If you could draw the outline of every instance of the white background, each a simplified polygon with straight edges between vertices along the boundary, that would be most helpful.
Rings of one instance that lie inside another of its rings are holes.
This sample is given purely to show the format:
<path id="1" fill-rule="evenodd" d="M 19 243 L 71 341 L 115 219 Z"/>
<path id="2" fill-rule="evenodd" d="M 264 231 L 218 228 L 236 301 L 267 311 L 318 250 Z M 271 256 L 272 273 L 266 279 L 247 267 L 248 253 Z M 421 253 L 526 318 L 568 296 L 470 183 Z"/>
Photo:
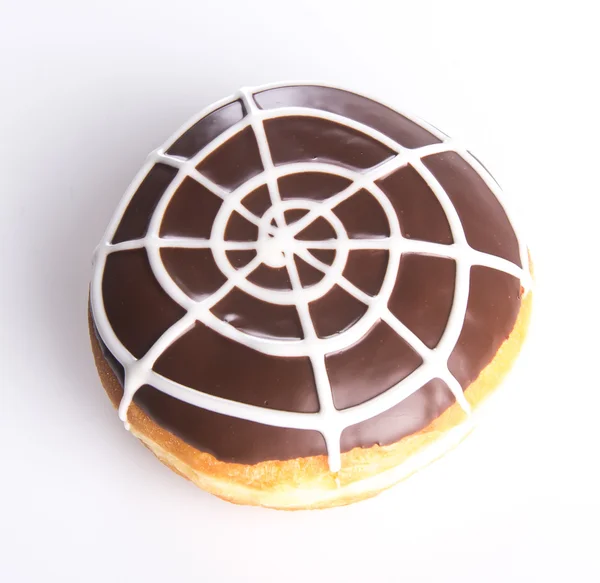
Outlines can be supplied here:
<path id="1" fill-rule="evenodd" d="M 600 139 L 598 76 L 599 43 L 592 1 L 400 2 L 396 0 L 246 1 L 0 1 L 0 448 L 0 580 L 4 582 L 328 582 L 596 582 L 600 579 L 599 379 L 598 234 Z M 162 466 L 124 430 L 97 380 L 89 347 L 85 312 L 91 255 L 120 196 L 146 156 L 194 112 L 243 85 L 304 78 L 321 79 L 378 95 L 385 101 L 413 111 L 470 145 L 508 191 L 524 222 L 538 272 L 534 324 L 528 345 L 489 419 L 458 450 L 401 485 L 371 501 L 330 511 L 286 513 L 230 505 L 203 493 Z"/>

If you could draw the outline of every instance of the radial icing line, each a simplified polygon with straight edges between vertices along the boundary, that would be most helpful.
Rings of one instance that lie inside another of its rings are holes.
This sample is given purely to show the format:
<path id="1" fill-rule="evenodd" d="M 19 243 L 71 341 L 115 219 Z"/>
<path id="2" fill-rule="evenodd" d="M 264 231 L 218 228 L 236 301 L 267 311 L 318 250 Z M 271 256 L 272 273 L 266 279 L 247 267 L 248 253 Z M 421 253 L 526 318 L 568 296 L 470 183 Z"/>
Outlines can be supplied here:
<path id="1" fill-rule="evenodd" d="M 340 439 L 341 433 L 336 424 L 332 423 L 335 413 L 332 391 L 326 367 L 324 355 L 314 347 L 309 356 L 313 370 L 323 423 L 320 430 L 326 443 L 330 470 L 335 473 L 341 469 L 341 462 Z M 286 263 L 292 286 L 292 293 L 299 295 L 296 304 L 305 340 L 309 342 L 314 341 L 317 337 L 308 305 L 303 301 L 301 295 L 302 285 L 294 258 L 292 253 L 286 253 Z"/>
<path id="2" fill-rule="evenodd" d="M 331 388 L 325 364 L 324 355 L 319 352 L 311 350 L 310 358 L 319 400 L 320 411 L 323 421 L 320 430 L 326 443 L 330 470 L 335 473 L 341 468 L 340 433 L 335 429 L 335 425 L 328 421 L 332 416 L 335 410 Z M 263 166 L 267 175 L 267 183 L 273 207 L 275 207 L 275 219 L 280 229 L 287 228 L 284 211 L 280 210 L 281 200 L 277 179 L 273 177 L 272 169 L 274 167 L 263 121 L 256 118 L 256 105 L 251 93 L 241 89 L 242 98 L 251 117 L 251 123 L 255 133 Z M 305 341 L 309 343 L 317 338 L 308 306 L 299 294 L 303 289 L 293 255 L 289 250 L 284 250 L 287 269 L 292 286 L 292 293 L 299 296 L 296 305 L 302 328 Z"/>
<path id="3" fill-rule="evenodd" d="M 241 89 L 239 93 L 248 113 L 247 114 L 257 142 L 261 160 L 266 176 L 266 182 L 271 200 L 272 205 L 277 209 L 275 216 L 276 223 L 279 228 L 284 228 L 286 225 L 284 214 L 278 209 L 281 201 L 278 184 L 273 172 L 274 166 L 264 126 L 263 118 L 259 114 L 251 90 Z"/>

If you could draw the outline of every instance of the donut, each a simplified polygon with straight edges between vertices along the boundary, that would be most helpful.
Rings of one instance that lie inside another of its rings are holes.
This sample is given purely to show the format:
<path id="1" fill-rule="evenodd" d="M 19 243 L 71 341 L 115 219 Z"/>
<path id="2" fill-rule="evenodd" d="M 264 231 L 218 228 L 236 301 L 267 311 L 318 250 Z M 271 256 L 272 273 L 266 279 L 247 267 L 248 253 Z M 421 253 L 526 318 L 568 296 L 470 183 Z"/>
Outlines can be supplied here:
<path id="1" fill-rule="evenodd" d="M 443 455 L 469 434 L 481 403 L 498 387 L 520 351 L 530 317 L 532 272 L 528 249 L 519 235 L 498 183 L 471 152 L 433 126 L 358 93 L 315 83 L 284 83 L 244 89 L 202 111 L 149 156 L 117 208 L 94 255 L 90 292 L 89 326 L 92 348 L 101 381 L 124 425 L 166 465 L 205 490 L 230 502 L 291 510 L 343 505 L 373 496 Z"/>

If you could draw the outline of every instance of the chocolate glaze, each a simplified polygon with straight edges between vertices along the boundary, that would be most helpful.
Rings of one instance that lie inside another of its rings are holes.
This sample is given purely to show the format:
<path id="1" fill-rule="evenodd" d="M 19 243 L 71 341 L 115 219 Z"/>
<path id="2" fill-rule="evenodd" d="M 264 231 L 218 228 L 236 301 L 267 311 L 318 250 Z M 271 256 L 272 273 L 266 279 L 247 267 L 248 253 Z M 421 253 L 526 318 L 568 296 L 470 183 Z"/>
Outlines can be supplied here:
<path id="1" fill-rule="evenodd" d="M 461 220 L 468 243 L 477 250 L 501 257 L 521 266 L 517 238 L 503 208 L 479 174 L 458 154 L 453 151 L 425 157 L 423 161 L 447 192 Z"/>
<path id="2" fill-rule="evenodd" d="M 235 251 L 227 251 L 226 255 L 234 268 L 240 269 L 246 266 L 256 255 L 256 251 L 252 250 L 237 250 Z"/>
<path id="3" fill-rule="evenodd" d="M 337 206 L 334 211 L 337 217 L 341 220 L 345 227 L 347 233 L 350 238 L 364 239 L 373 238 L 382 238 L 390 235 L 389 225 L 385 214 L 378 202 L 368 191 L 362 189 L 353 196 Z"/>
<path id="4" fill-rule="evenodd" d="M 264 91 L 256 94 L 256 100 L 259 106 L 264 109 L 270 109 L 289 106 L 309 107 L 341 115 L 362 123 L 375 129 L 392 138 L 405 147 L 412 148 L 438 143 L 440 140 L 420 126 L 389 108 L 379 103 L 340 89 L 318 86 L 289 86 Z"/>
<path id="5" fill-rule="evenodd" d="M 308 214 L 308 210 L 303 208 L 299 208 L 295 209 L 292 209 L 284 211 L 284 215 L 286 224 L 290 225 L 296 222 Z M 272 225 L 276 225 L 275 218 L 271 222 Z"/>
<path id="6" fill-rule="evenodd" d="M 309 251 L 313 256 L 322 262 L 327 264 L 331 266 L 335 258 L 336 253 L 334 250 L 320 249 L 313 249 Z M 352 252 L 349 254 L 352 255 Z"/>
<path id="7" fill-rule="evenodd" d="M 407 238 L 427 241 L 444 244 L 451 244 L 453 241 L 449 225 L 441 205 L 434 194 L 420 175 L 412 166 L 408 165 L 400 168 L 377 183 L 390 200 L 398 216 L 402 233 Z"/>
<path id="8" fill-rule="evenodd" d="M 262 216 L 271 205 L 270 195 L 266 185 L 263 185 L 253 191 L 243 199 L 242 204 L 255 215 Z"/>
<path id="9" fill-rule="evenodd" d="M 219 185 L 232 190 L 254 176 L 262 172 L 263 168 L 255 136 L 252 128 L 248 127 L 237 134 L 204 159 L 197 167 L 199 171 L 211 180 Z"/>
<path id="10" fill-rule="evenodd" d="M 225 232 L 225 240 L 230 241 L 256 241 L 258 238 L 258 227 L 247 220 L 238 213 L 234 211 L 228 222 Z"/>
<path id="11" fill-rule="evenodd" d="M 152 214 L 162 195 L 177 173 L 176 169 L 163 164 L 156 164 L 145 177 L 129 204 L 118 227 L 112 240 L 113 244 L 143 237 L 146 233 Z"/>
<path id="12" fill-rule="evenodd" d="M 226 282 L 226 278 L 217 266 L 211 251 L 207 249 L 166 248 L 161 250 L 161 257 L 169 274 L 183 291 L 193 299 L 202 300 L 216 291 Z"/>
<path id="13" fill-rule="evenodd" d="M 401 261 L 396 282 L 388 305 L 391 312 L 424 342 L 428 347 L 433 348 L 437 345 L 445 329 L 453 302 L 455 281 L 455 262 L 450 259 L 429 256 L 421 256 L 413 254 L 405 254 Z"/>
<path id="14" fill-rule="evenodd" d="M 286 411 L 315 412 L 320 409 L 310 359 L 268 356 L 227 338 L 198 322 L 158 357 L 153 369 L 159 374 L 195 390 L 257 406 Z M 190 405 L 146 385 L 135 394 L 134 402 L 160 425 L 193 446 L 224 461 L 251 463 L 274 459 L 282 460 L 326 453 L 323 437 L 316 431 L 279 428 L 218 414 Z M 118 339 L 139 359 L 161 335 L 186 312 L 163 291 L 153 275 L 144 249 L 114 252 L 108 256 L 102 283 L 106 313 Z M 520 282 L 512 276 L 484 267 L 473 267 L 465 324 L 448 366 L 465 389 L 493 358 L 513 327 L 520 307 Z M 352 346 L 324 358 L 336 409 L 355 406 L 381 394 L 419 368 L 422 358 L 383 321 L 378 321 Z M 362 172 L 393 157 L 392 150 L 363 133 L 318 117 L 294 115 L 265 121 L 265 129 L 275 165 L 298 161 L 325 161 Z M 441 153 L 424 158 L 424 163 L 448 193 L 462 221 L 468 241 L 475 249 L 502 257 L 520 265 L 517 240 L 504 211 L 484 181 L 458 153 Z M 388 308 L 431 349 L 437 345 L 445 329 L 454 294 L 456 264 L 454 260 L 403 253 Z M 263 110 L 289 106 L 310 107 L 342 115 L 372 127 L 411 149 L 440 141 L 422 127 L 374 101 L 336 89 L 312 86 L 293 86 L 259 92 L 255 98 Z M 434 379 L 390 410 L 343 430 L 342 450 L 391 443 L 422 429 L 455 402 L 452 394 L 442 380 Z M 396 211 L 404 237 L 451 245 L 450 227 L 439 202 L 414 167 L 403 166 L 377 182 Z M 235 287 L 211 308 L 212 314 L 239 329 L 270 338 L 302 338 L 302 328 L 294 306 L 268 304 Z M 173 196 L 160 229 L 161 236 L 210 237 L 212 223 L 223 202 L 191 178 L 185 178 Z M 198 172 L 230 191 L 263 171 L 254 131 L 249 126 L 225 142 L 197 165 Z M 160 255 L 172 279 L 190 297 L 202 301 L 226 281 L 209 249 L 163 248 Z M 136 191 L 112 239 L 115 243 L 143 237 L 159 199 L 178 171 L 156 163 Z M 330 337 L 347 329 L 363 316 L 367 307 L 335 284 L 324 296 L 308 305 L 318 337 Z M 388 222 L 375 198 L 366 189 L 333 209 L 351 239 L 379 239 L 390 235 Z M 198 121 L 168 148 L 168 154 L 190 158 L 246 115 L 241 102 L 233 101 Z M 320 172 L 308 172 L 281 177 L 277 182 L 283 200 L 323 201 L 350 185 L 347 179 Z M 342 274 L 371 297 L 379 293 L 390 258 L 386 250 L 351 250 Z M 247 278 L 260 287 L 282 290 L 291 289 L 288 270 L 263 264 Z M 228 222 L 225 237 L 228 241 L 254 242 L 259 238 L 258 228 L 236 212 Z M 320 218 L 296 236 L 300 241 L 323 241 L 337 237 L 327 218 Z M 241 201 L 251 213 L 261 217 L 271 205 L 268 189 L 263 184 Z M 322 273 L 296 257 L 301 284 L 307 289 L 323 279 Z M 230 250 L 226 255 L 235 269 L 243 268 L 257 255 L 255 250 Z M 104 354 L 122 384 L 123 368 L 99 337 Z M 331 249 L 309 249 L 313 256 L 331 266 L 337 253 Z M 286 222 L 297 220 L 306 210 L 286 211 Z"/>
<path id="15" fill-rule="evenodd" d="M 378 322 L 366 336 L 348 349 L 326 356 L 326 365 L 329 374 L 335 407 L 342 409 L 362 403 L 384 392 L 416 370 L 422 361 L 418 354 L 384 322 Z"/>
<path id="16" fill-rule="evenodd" d="M 330 223 L 323 218 L 319 218 L 313 222 L 306 228 L 301 231 L 296 237 L 298 239 L 304 241 L 318 241 L 330 239 L 335 239 L 336 235 L 334 230 Z"/>
<path id="17" fill-rule="evenodd" d="M 475 380 L 483 367 L 492 360 L 496 352 L 499 338 L 507 338 L 512 330 L 520 308 L 521 286 L 520 282 L 510 275 L 475 265 L 471 270 L 471 281 L 467 313 L 462 331 L 455 348 L 449 359 L 448 368 L 465 389 Z"/>
<path id="18" fill-rule="evenodd" d="M 271 304 L 260 300 L 238 289 L 235 288 L 210 310 L 221 319 L 239 329 L 259 336 L 292 339 L 300 339 L 304 336 L 295 306 Z"/>
<path id="19" fill-rule="evenodd" d="M 262 287 L 270 289 L 291 290 L 292 288 L 289 274 L 286 268 L 276 268 L 263 264 L 262 264 L 248 276 L 248 280 Z"/>
<path id="20" fill-rule="evenodd" d="M 383 282 L 389 258 L 389 253 L 385 250 L 356 250 L 350 251 L 343 273 L 344 277 L 364 292 L 371 296 L 375 296 L 379 291 Z M 325 261 L 319 253 L 323 252 L 319 250 L 313 250 L 313 254 L 319 259 Z"/>
<path id="21" fill-rule="evenodd" d="M 292 459 L 304 456 L 321 455 L 326 453 L 325 443 L 320 433 L 316 431 L 274 427 L 216 413 L 195 407 L 159 391 L 146 384 L 134 395 L 134 402 L 144 410 L 156 423 L 178 434 L 185 435 L 188 444 L 229 462 L 251 464 L 272 459 Z M 124 380 L 124 370 L 122 366 L 105 345 L 94 325 L 93 329 L 103 354 L 122 386 Z M 261 406 L 269 406 L 267 399 Z M 353 427 L 362 427 L 361 423 Z"/>
<path id="22" fill-rule="evenodd" d="M 103 281 L 103 294 L 106 313 L 116 335 L 127 349 L 137 358 L 141 358 L 161 335 L 168 328 L 185 315 L 185 310 L 173 301 L 160 286 L 153 275 L 145 250 L 132 250 L 112 254 L 107 258 Z"/>
<path id="23" fill-rule="evenodd" d="M 187 158 L 191 158 L 215 138 L 235 124 L 243 119 L 245 112 L 241 101 L 235 101 L 222 107 L 202 118 L 184 133 L 181 137 L 177 139 L 167 151 L 167 154 Z"/>
<path id="24" fill-rule="evenodd" d="M 182 183 L 173 197 L 166 211 L 159 231 L 161 237 L 177 236 L 182 237 L 210 238 L 212 226 L 223 201 L 196 181 L 187 177 Z"/>
<path id="25" fill-rule="evenodd" d="M 325 275 L 323 272 L 318 270 L 307 263 L 302 259 L 296 256 L 295 261 L 298 270 L 300 282 L 304 288 L 308 288 L 314 285 L 323 279 Z"/>
<path id="26" fill-rule="evenodd" d="M 343 432 L 341 438 L 342 451 L 346 452 L 356 447 L 363 447 L 365 443 L 381 445 L 389 445 L 396 442 L 406 436 L 416 433 L 435 419 L 454 403 L 455 399 L 445 383 L 439 379 L 434 379 L 394 407 L 372 418 L 346 428 Z"/>
<path id="27" fill-rule="evenodd" d="M 267 138 L 270 144 L 274 163 L 278 165 L 302 161 L 314 161 L 325 162 L 357 169 L 366 169 L 377 165 L 392 157 L 393 153 L 390 149 L 366 135 L 340 124 L 321 119 L 299 116 L 266 120 L 265 127 Z"/>
<path id="28" fill-rule="evenodd" d="M 319 407 L 310 359 L 304 357 L 290 358 L 276 357 L 262 354 L 220 335 L 198 321 L 193 328 L 177 340 L 156 362 L 154 370 L 160 374 L 192 388 L 221 397 L 269 408 L 288 411 L 313 412 L 318 411 Z"/>
<path id="29" fill-rule="evenodd" d="M 316 200 L 324 200 L 337 193 L 342 191 L 351 184 L 350 180 L 339 176 L 318 172 L 308 172 L 284 176 L 278 180 L 279 191 L 283 200 L 297 199 Z"/>
<path id="30" fill-rule="evenodd" d="M 299 457 L 326 454 L 324 439 L 318 431 L 274 427 L 216 413 L 195 407 L 146 385 L 137 392 L 133 402 L 140 407 L 157 423 L 184 438 L 187 443 L 224 461 L 237 463 L 254 464 L 267 460 L 294 459 Z M 267 401 L 261 404 L 266 407 L 271 403 Z"/>
<path id="31" fill-rule="evenodd" d="M 122 388 L 124 384 L 125 373 L 124 368 L 116 358 L 110 351 L 102 339 L 95 323 L 93 320 L 93 315 L 90 309 L 90 314 L 92 317 L 92 327 L 94 335 L 100 347 L 103 356 L 112 370 L 120 384 L 121 392 L 122 397 Z"/>
<path id="32" fill-rule="evenodd" d="M 362 315 L 366 312 L 367 306 L 336 285 L 327 294 L 311 303 L 309 308 L 316 332 L 318 337 L 325 338 L 333 336 L 347 329 L 353 324 L 359 320 Z"/>

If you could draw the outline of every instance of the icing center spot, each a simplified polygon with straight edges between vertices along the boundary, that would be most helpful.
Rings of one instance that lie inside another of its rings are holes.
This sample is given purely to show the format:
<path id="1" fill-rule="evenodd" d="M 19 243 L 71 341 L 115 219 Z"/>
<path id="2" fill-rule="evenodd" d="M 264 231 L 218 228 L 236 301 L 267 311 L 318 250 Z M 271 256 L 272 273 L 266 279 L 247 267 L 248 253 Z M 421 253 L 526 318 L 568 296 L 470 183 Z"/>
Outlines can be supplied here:
<path id="1" fill-rule="evenodd" d="M 261 262 L 272 268 L 283 268 L 286 264 L 286 258 L 284 253 L 285 249 L 289 250 L 289 238 L 283 229 L 278 229 L 274 235 L 270 235 L 258 243 L 257 251 Z"/>

